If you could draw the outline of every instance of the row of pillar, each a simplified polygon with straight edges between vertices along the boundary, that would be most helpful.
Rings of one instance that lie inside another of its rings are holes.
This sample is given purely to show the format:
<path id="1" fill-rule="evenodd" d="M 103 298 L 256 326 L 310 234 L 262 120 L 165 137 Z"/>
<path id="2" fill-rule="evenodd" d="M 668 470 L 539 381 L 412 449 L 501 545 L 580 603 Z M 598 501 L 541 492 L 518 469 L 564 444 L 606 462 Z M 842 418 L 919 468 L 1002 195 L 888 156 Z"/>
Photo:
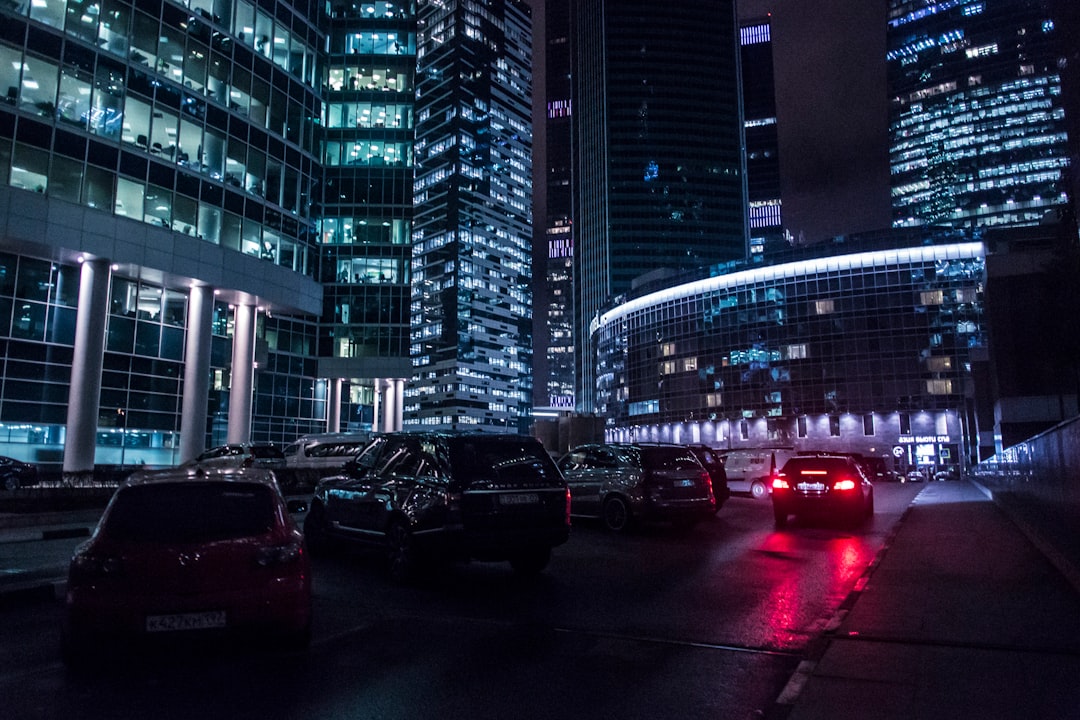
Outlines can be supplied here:
<path id="1" fill-rule="evenodd" d="M 82 262 L 64 448 L 63 471 L 66 476 L 92 473 L 94 466 L 108 311 L 111 270 L 107 260 L 87 260 Z M 181 463 L 193 459 L 204 450 L 209 396 L 214 290 L 207 286 L 194 286 L 189 293 L 179 456 Z M 235 309 L 227 443 L 246 442 L 250 438 L 255 358 L 256 306 L 239 304 Z M 373 429 L 378 432 L 401 430 L 403 417 L 404 379 L 380 379 L 375 381 L 375 409 Z M 340 432 L 342 379 L 331 379 L 329 389 L 327 431 Z"/>
<path id="2" fill-rule="evenodd" d="M 108 311 L 111 271 L 108 261 L 97 259 L 82 261 L 64 447 L 63 469 L 64 477 L 92 473 L 94 466 Z M 205 449 L 205 420 L 208 408 L 214 291 L 208 286 L 192 287 L 189 295 L 180 441 L 180 462 L 191 460 Z M 227 437 L 229 443 L 247 441 L 250 436 L 254 363 L 256 306 L 239 304 L 235 309 L 231 382 Z"/>

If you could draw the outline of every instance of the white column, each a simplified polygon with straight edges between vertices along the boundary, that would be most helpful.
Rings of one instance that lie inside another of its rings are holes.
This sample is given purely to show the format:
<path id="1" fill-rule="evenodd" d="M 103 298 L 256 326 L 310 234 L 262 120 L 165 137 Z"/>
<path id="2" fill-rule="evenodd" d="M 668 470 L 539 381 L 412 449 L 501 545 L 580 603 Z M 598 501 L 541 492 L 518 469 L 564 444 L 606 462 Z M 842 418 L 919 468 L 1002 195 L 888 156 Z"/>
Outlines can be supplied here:
<path id="1" fill-rule="evenodd" d="M 204 285 L 191 288 L 188 301 L 187 324 L 179 458 L 180 462 L 192 460 L 205 449 L 206 423 L 210 385 L 210 367 L 214 294 L 212 288 Z"/>
<path id="2" fill-rule="evenodd" d="M 394 392 L 394 404 L 393 408 L 394 430 L 401 430 L 403 427 L 404 380 L 400 379 L 393 380 Z"/>
<path id="3" fill-rule="evenodd" d="M 381 417 L 384 401 L 383 393 L 382 389 L 383 381 L 376 379 L 373 384 L 373 413 L 372 432 L 384 432 L 386 430 Z"/>
<path id="4" fill-rule="evenodd" d="M 341 425 L 340 421 L 342 382 L 342 378 L 330 378 L 328 382 L 327 417 L 327 432 L 340 432 Z"/>
<path id="5" fill-rule="evenodd" d="M 104 259 L 82 262 L 66 425 L 63 465 L 63 474 L 93 473 L 97 427 L 102 381 L 103 359 L 108 311 L 109 265 Z"/>
<path id="6" fill-rule="evenodd" d="M 255 315 L 256 309 L 254 305 L 238 305 L 235 309 L 234 330 L 227 435 L 227 443 L 238 443 L 250 441 L 254 366 L 254 347 Z"/>
<path id="7" fill-rule="evenodd" d="M 393 380 L 384 381 L 382 417 L 384 430 L 388 432 L 399 430 L 395 423 L 395 407 L 397 403 L 396 386 Z"/>

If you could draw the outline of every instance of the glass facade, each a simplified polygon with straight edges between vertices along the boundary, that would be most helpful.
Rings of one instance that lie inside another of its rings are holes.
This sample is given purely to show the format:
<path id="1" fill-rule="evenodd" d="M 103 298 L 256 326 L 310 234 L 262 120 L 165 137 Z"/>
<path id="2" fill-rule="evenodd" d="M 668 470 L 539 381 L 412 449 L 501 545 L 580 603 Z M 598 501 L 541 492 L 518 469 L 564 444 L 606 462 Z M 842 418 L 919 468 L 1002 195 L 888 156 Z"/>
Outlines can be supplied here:
<path id="1" fill-rule="evenodd" d="M 738 29 L 733 2 L 667 2 L 576 0 L 572 5 L 571 46 L 575 51 L 573 128 L 575 144 L 574 239 L 575 328 L 577 364 L 576 406 L 580 412 L 595 412 L 593 365 L 596 355 L 585 327 L 612 298 L 629 291 L 640 276 L 663 269 L 680 271 L 746 256 L 745 179 L 739 96 Z"/>
<path id="2" fill-rule="evenodd" d="M 234 302 L 267 303 L 255 329 L 252 440 L 281 442 L 325 425 L 326 411 L 313 357 L 317 323 L 284 316 L 307 306 L 270 288 L 263 299 L 242 289 L 260 281 L 229 274 L 272 265 L 263 282 L 289 277 L 309 289 L 318 263 L 312 192 L 319 171 L 314 147 L 322 109 L 316 61 L 324 42 L 314 4 L 195 0 L 183 2 L 66 1 L 0 4 L 0 188 L 13 207 L 35 207 L 41 213 L 44 246 L 8 245 L 0 260 L 7 289 L 0 288 L 0 341 L 4 347 L 3 389 L 0 393 L 0 452 L 44 463 L 60 462 L 63 451 L 78 310 L 81 254 L 86 248 L 123 247 L 108 279 L 108 307 L 98 308 L 106 323 L 95 463 L 106 464 L 171 464 L 177 460 L 189 325 L 189 289 L 211 281 L 219 293 L 205 337 L 211 359 L 205 443 L 224 442 L 230 401 Z M 245 256 L 243 262 L 206 263 L 223 250 Z M 65 231 L 43 229 L 50 223 L 65 223 Z"/>
<path id="3" fill-rule="evenodd" d="M 740 30 L 742 97 L 746 146 L 746 170 L 748 190 L 748 221 L 751 254 L 760 254 L 767 239 L 780 237 L 783 231 L 781 211 L 779 146 L 771 29 L 771 18 L 741 21 Z"/>
<path id="4" fill-rule="evenodd" d="M 532 173 L 532 22 L 530 6 L 517 0 L 496 0 L 483 4 L 446 2 L 420 5 L 417 69 L 415 218 L 412 241 L 412 357 L 414 376 L 406 391 L 405 424 L 441 428 L 484 427 L 526 431 L 532 403 L 532 297 L 531 293 Z"/>
<path id="5" fill-rule="evenodd" d="M 536 317 L 534 334 L 537 340 L 534 368 L 536 375 L 535 407 L 546 407 L 559 412 L 572 411 L 574 407 L 574 384 L 573 283 L 574 225 L 572 221 L 572 104 L 569 0 L 549 0 L 546 4 L 546 42 L 545 71 L 546 81 L 544 130 L 546 137 L 545 195 L 544 220 L 542 241 L 538 242 L 537 267 L 544 268 L 545 282 L 536 284 Z"/>
<path id="6" fill-rule="evenodd" d="M 888 80 L 891 99 L 890 147 L 894 227 L 924 223 L 955 226 L 1014 226 L 1038 224 L 1048 212 L 1058 213 L 1067 202 L 1068 143 L 1060 73 L 1071 37 L 1064 37 L 1056 26 L 1048 2 L 1014 2 L 1010 0 L 890 0 L 888 18 Z"/>
<path id="7" fill-rule="evenodd" d="M 324 289 L 322 323 L 318 357 L 337 359 L 342 388 L 341 431 L 364 431 L 377 427 L 373 380 L 387 371 L 378 361 L 394 359 L 405 373 L 409 369 L 410 298 L 415 116 L 416 12 L 413 2 L 360 2 L 334 5 L 329 19 L 329 53 L 323 78 L 325 98 L 319 153 L 325 168 L 317 209 L 321 258 L 318 280 Z"/>
<path id="8" fill-rule="evenodd" d="M 836 246 L 822 246 L 798 259 L 732 270 L 636 297 L 603 313 L 593 327 L 597 345 L 598 409 L 608 420 L 609 437 L 707 443 L 719 447 L 774 443 L 874 452 L 917 443 L 915 438 L 935 436 L 934 445 L 960 445 L 971 394 L 970 357 L 987 343 L 982 310 L 985 268 L 983 242 L 956 233 L 937 237 L 903 236 L 857 239 Z M 901 417 L 914 425 L 901 430 Z"/>

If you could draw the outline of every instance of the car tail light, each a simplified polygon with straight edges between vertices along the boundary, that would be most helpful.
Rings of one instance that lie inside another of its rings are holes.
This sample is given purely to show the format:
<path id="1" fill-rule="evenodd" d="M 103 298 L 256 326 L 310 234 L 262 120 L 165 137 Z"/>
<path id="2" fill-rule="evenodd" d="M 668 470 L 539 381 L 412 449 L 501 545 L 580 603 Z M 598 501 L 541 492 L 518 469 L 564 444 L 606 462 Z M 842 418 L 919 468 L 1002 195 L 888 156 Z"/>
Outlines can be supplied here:
<path id="1" fill-rule="evenodd" d="M 857 487 L 855 481 L 851 479 L 842 479 L 835 482 L 832 489 L 839 491 L 848 491 L 853 490 Z"/>
<path id="2" fill-rule="evenodd" d="M 111 555 L 87 554 L 78 554 L 73 557 L 69 569 L 69 581 L 74 583 L 109 577 L 117 577 L 123 575 L 123 562 L 119 556 Z"/>
<path id="3" fill-rule="evenodd" d="M 773 490 L 778 489 L 782 490 L 789 489 L 789 484 L 784 475 L 780 473 L 778 473 L 773 476 L 772 483 Z"/>
<path id="4" fill-rule="evenodd" d="M 571 523 L 571 492 L 568 486 L 565 493 L 565 520 L 568 527 Z"/>
<path id="5" fill-rule="evenodd" d="M 299 560 L 303 554 L 303 547 L 301 541 L 294 541 L 285 544 L 261 547 L 256 554 L 256 562 L 259 566 L 264 567 L 287 564 Z"/>

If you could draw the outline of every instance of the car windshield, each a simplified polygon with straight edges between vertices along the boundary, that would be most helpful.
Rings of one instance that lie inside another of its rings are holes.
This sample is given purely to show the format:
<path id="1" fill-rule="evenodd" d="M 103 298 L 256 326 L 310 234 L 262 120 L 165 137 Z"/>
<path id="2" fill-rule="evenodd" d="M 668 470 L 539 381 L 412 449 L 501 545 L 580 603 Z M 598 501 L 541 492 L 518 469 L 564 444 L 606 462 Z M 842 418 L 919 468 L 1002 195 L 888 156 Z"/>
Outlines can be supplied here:
<path id="1" fill-rule="evenodd" d="M 253 457 L 263 459 L 279 459 L 285 456 L 283 454 L 276 446 L 252 446 L 251 450 Z"/>
<path id="2" fill-rule="evenodd" d="M 264 534 L 274 527 L 274 504 L 271 488 L 260 484 L 228 482 L 185 482 L 136 485 L 120 490 L 114 500 L 103 529 L 107 537 L 128 541 L 163 542 L 209 542 Z"/>
<path id="3" fill-rule="evenodd" d="M 499 484 L 526 484 L 541 481 L 556 481 L 559 477 L 559 470 L 538 443 L 509 439 L 475 439 L 455 438 L 450 443 L 450 460 L 456 476 L 468 481 L 489 480 Z"/>

